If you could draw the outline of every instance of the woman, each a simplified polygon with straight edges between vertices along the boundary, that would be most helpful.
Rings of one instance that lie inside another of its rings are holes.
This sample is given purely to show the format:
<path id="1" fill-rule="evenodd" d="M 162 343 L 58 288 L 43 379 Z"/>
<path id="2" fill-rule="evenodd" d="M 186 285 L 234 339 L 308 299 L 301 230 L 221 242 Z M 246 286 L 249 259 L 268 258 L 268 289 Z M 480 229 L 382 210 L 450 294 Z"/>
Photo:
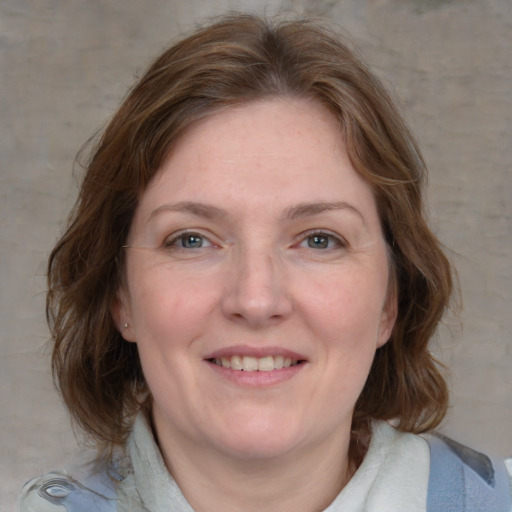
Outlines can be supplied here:
<path id="1" fill-rule="evenodd" d="M 66 474 L 52 473 L 28 483 L 21 496 L 20 510 L 47 510 L 52 504 L 69 510 L 192 511 L 381 511 L 470 510 L 510 510 L 510 489 L 505 466 L 451 441 L 416 435 L 431 431 L 443 420 L 448 404 L 447 386 L 427 345 L 452 295 L 451 267 L 424 218 L 422 200 L 425 166 L 415 142 L 383 87 L 339 36 L 309 21 L 274 23 L 240 14 L 200 30 L 163 53 L 137 83 L 105 131 L 91 159 L 67 230 L 50 256 L 47 312 L 54 341 L 53 368 L 61 393 L 76 423 L 99 443 L 96 468 L 82 476 L 79 469 Z"/>

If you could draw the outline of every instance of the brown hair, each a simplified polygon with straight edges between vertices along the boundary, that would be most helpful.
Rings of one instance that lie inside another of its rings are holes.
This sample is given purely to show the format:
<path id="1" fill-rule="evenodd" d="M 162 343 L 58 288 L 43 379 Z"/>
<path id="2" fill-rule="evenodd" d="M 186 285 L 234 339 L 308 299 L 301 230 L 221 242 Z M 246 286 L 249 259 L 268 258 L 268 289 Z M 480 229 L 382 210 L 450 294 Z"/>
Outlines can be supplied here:
<path id="1" fill-rule="evenodd" d="M 445 415 L 448 397 L 446 384 L 427 346 L 448 303 L 452 287 L 451 267 L 438 241 L 425 222 L 422 195 L 426 171 L 419 149 L 385 89 L 366 67 L 348 43 L 332 30 L 308 20 L 273 22 L 248 15 L 234 15 L 194 33 L 160 55 L 129 94 L 100 139 L 88 165 L 79 196 L 66 231 L 50 255 L 48 273 L 47 315 L 54 342 L 52 365 L 55 378 L 72 418 L 107 450 L 125 440 L 135 412 L 150 401 L 135 344 L 123 341 L 109 313 L 122 279 L 123 256 L 122 250 L 139 197 L 179 135 L 193 122 L 223 108 L 270 96 L 312 97 L 328 107 L 338 119 L 352 164 L 373 188 L 390 254 L 393 284 L 398 296 L 398 316 L 390 341 L 377 351 L 371 371 L 354 413 L 354 431 L 363 430 L 371 419 L 395 419 L 400 430 L 419 432 L 435 428 Z"/>

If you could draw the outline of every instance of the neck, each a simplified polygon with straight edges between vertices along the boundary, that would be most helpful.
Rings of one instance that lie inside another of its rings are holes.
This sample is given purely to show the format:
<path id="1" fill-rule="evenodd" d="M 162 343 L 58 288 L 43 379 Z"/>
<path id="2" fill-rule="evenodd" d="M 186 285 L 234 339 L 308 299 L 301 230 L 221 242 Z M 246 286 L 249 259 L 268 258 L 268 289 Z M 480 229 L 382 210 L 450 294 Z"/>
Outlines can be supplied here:
<path id="1" fill-rule="evenodd" d="M 277 457 L 263 459 L 232 457 L 195 446 L 191 449 L 182 443 L 159 443 L 167 467 L 194 510 L 198 512 L 238 512 L 242 509 L 246 512 L 262 512 L 278 510 L 284 512 L 308 512 L 327 508 L 351 477 L 353 473 L 350 469 L 348 454 L 349 450 L 349 437 L 336 436 L 316 445 L 297 449 L 290 453 Z"/>

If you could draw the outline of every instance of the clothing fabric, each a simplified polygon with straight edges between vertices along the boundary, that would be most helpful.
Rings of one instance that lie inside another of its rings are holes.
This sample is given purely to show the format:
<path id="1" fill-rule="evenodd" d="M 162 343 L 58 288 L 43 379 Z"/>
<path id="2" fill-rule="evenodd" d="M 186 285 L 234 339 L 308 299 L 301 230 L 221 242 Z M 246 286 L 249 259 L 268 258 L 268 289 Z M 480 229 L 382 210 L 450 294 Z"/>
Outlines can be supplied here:
<path id="1" fill-rule="evenodd" d="M 20 494 L 18 512 L 164 512 L 194 512 L 166 467 L 149 425 L 144 415 L 138 414 L 124 453 L 116 463 L 115 468 L 109 468 L 102 474 L 91 473 L 82 478 L 77 471 L 51 473 L 28 482 Z M 429 443 L 423 437 L 400 432 L 385 422 L 378 421 L 373 424 L 372 437 L 368 451 L 361 465 L 350 481 L 323 512 L 395 512 L 402 509 L 411 512 L 426 512 L 431 462 Z M 512 475 L 512 461 L 508 460 L 508 472 Z M 458 508 L 449 508 L 455 512 Z"/>
<path id="2" fill-rule="evenodd" d="M 427 512 L 449 512 L 453 511 L 474 512 L 510 512 L 512 508 L 512 502 L 510 474 L 502 460 L 493 461 L 487 456 L 442 435 L 428 435 L 427 439 L 430 447 L 430 471 L 427 501 Z"/>

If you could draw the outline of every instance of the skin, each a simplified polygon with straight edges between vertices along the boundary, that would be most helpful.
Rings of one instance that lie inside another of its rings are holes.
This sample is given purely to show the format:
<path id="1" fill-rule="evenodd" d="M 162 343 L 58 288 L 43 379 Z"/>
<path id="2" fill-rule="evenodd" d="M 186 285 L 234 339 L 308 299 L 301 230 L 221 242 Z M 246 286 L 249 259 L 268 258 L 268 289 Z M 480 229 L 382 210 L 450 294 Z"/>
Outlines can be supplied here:
<path id="1" fill-rule="evenodd" d="M 349 479 L 348 449 L 353 408 L 367 377 L 376 349 L 388 341 L 396 316 L 396 300 L 388 291 L 389 273 L 387 252 L 372 191 L 350 164 L 338 123 L 332 114 L 315 101 L 291 98 L 262 100 L 217 113 L 193 125 L 181 138 L 142 195 L 129 232 L 125 282 L 112 311 L 126 340 L 137 343 L 143 369 L 154 400 L 153 419 L 163 459 L 195 511 L 267 510 L 308 511 L 326 508 Z M 254 373 L 224 369 L 210 360 L 217 354 L 277 355 L 282 352 L 296 356 L 300 364 L 289 369 Z"/>

